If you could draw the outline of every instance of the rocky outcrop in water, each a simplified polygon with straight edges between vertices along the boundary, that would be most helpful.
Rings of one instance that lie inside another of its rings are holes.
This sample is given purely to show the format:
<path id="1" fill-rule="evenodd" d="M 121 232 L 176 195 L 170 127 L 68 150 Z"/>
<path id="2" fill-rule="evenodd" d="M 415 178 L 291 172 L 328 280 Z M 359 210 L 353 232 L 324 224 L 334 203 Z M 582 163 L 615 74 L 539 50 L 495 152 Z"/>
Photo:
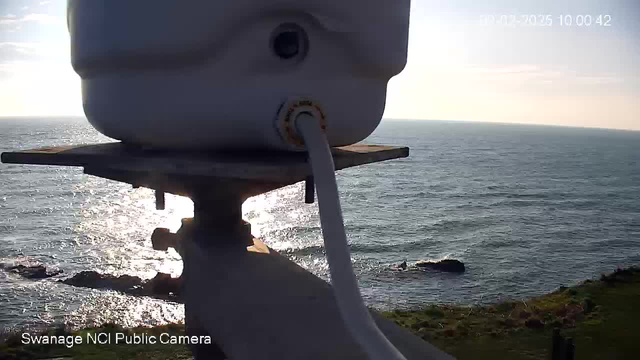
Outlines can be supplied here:
<path id="1" fill-rule="evenodd" d="M 172 278 L 170 274 L 160 273 L 159 271 L 154 278 L 146 282 L 144 286 L 151 291 L 154 295 L 165 295 L 169 296 L 178 297 L 180 293 L 181 283 L 182 278 Z"/>
<path id="2" fill-rule="evenodd" d="M 43 265 L 34 265 L 26 266 L 21 264 L 8 266 L 4 264 L 0 264 L 0 268 L 1 268 L 8 272 L 15 273 L 28 279 L 42 279 L 52 277 L 63 273 L 63 271 L 59 269 L 48 269 Z"/>
<path id="3" fill-rule="evenodd" d="M 63 283 L 74 286 L 98 289 L 109 289 L 129 293 L 141 291 L 143 280 L 136 276 L 122 275 L 117 277 L 109 274 L 101 274 L 94 271 L 83 271 L 70 278 L 60 281 Z"/>
<path id="4" fill-rule="evenodd" d="M 429 261 L 420 261 L 415 263 L 415 266 L 419 268 L 427 268 L 440 271 L 449 272 L 460 273 L 465 272 L 465 265 L 461 261 L 453 259 L 446 259 L 439 261 L 435 262 Z"/>
<path id="5" fill-rule="evenodd" d="M 107 274 L 103 274 L 93 271 L 83 271 L 70 278 L 59 281 L 65 284 L 79 287 L 83 287 L 97 289 L 106 289 L 113 290 L 136 296 L 150 296 L 167 300 L 177 301 L 178 295 L 179 297 L 181 278 L 172 278 L 169 274 L 159 273 L 151 280 L 143 280 L 136 276 L 125 275 L 117 276 Z"/>

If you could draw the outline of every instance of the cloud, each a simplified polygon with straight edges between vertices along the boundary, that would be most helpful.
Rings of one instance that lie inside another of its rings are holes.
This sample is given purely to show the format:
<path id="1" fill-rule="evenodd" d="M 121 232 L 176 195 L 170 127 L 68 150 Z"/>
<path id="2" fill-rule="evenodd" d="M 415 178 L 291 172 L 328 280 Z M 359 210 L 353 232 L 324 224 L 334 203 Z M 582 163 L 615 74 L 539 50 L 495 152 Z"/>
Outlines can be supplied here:
<path id="1" fill-rule="evenodd" d="M 625 79 L 616 76 L 604 75 L 598 75 L 594 76 L 580 76 L 576 78 L 576 81 L 586 84 L 602 85 L 611 84 L 619 84 L 625 82 Z"/>
<path id="2" fill-rule="evenodd" d="M 40 4 L 41 6 L 44 5 L 51 3 L 51 1 L 43 1 L 39 2 L 39 6 Z"/>
<path id="3" fill-rule="evenodd" d="M 41 24 L 50 25 L 57 25 L 66 23 L 60 18 L 55 16 L 44 14 L 33 13 L 18 17 L 11 14 L 3 16 L 0 16 L 0 25 L 15 25 L 23 23 L 32 22 L 36 22 Z"/>
<path id="4" fill-rule="evenodd" d="M 0 49 L 3 53 L 15 51 L 15 52 L 24 53 L 38 46 L 34 43 L 30 43 L 12 42 L 3 42 L 1 43 L 0 44 Z"/>
<path id="5" fill-rule="evenodd" d="M 485 67 L 469 66 L 459 69 L 459 72 L 466 73 L 491 74 L 518 74 L 533 73 L 540 72 L 541 68 L 537 65 L 523 64 L 519 64 L 517 65 L 506 66 L 500 67 Z"/>
<path id="6" fill-rule="evenodd" d="M 623 83 L 626 80 L 618 74 L 607 72 L 583 72 L 577 71 L 568 67 L 552 66 L 546 66 L 530 64 L 516 64 L 505 66 L 491 66 L 487 67 L 479 66 L 472 66 L 455 67 L 444 69 L 434 70 L 443 74 L 454 74 L 458 77 L 463 77 L 470 81 L 477 81 L 497 84 L 498 83 L 506 84 L 509 83 L 519 85 L 526 83 L 533 84 L 557 84 L 561 83 L 579 85 L 610 85 Z"/>
<path id="7" fill-rule="evenodd" d="M 0 42 L 0 65 L 17 61 L 39 61 L 44 60 L 68 62 L 69 46 L 68 42 L 50 43 L 24 42 Z"/>
<path id="8" fill-rule="evenodd" d="M 8 62 L 26 60 L 33 59 L 39 57 L 38 52 L 38 48 L 37 44 L 33 43 L 5 42 L 0 43 L 0 64 L 4 65 L 4 63 Z"/>

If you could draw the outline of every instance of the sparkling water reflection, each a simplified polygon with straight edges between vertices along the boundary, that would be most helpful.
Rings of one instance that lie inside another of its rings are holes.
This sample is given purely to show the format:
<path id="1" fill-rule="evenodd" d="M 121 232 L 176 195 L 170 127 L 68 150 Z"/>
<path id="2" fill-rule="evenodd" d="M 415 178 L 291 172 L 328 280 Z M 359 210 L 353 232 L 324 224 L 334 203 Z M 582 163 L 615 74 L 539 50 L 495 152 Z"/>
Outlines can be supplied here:
<path id="1" fill-rule="evenodd" d="M 435 122 L 385 122 L 367 142 L 411 146 L 411 158 L 340 171 L 338 177 L 344 215 L 356 271 L 366 303 L 379 308 L 410 307 L 429 302 L 487 302 L 503 297 L 522 297 L 534 295 L 622 266 L 640 262 L 640 133 L 593 130 Z M 115 275 L 127 274 L 149 279 L 159 271 L 179 276 L 183 265 L 176 251 L 160 252 L 151 249 L 150 234 L 158 226 L 179 230 L 181 218 L 193 216 L 193 203 L 188 199 L 167 194 L 166 211 L 156 211 L 153 192 L 82 174 L 81 168 L 0 165 L 0 263 L 40 264 L 64 270 L 63 278 L 88 269 Z M 143 297 L 138 298 L 113 292 L 70 287 L 50 279 L 34 281 L 0 270 L 0 327 L 39 326 L 62 321 L 74 326 L 96 325 L 109 320 L 128 326 L 160 324 L 184 319 L 182 305 Z M 251 223 L 253 234 L 318 276 L 329 278 L 316 204 L 305 205 L 302 183 L 249 199 L 243 206 L 244 218 Z M 64 144 L 90 143 L 110 141 L 90 128 L 84 120 L 40 120 L 19 119 L 0 121 L 0 151 Z M 463 275 L 392 271 L 392 266 L 402 261 L 449 258 L 463 259 L 469 270 Z"/>

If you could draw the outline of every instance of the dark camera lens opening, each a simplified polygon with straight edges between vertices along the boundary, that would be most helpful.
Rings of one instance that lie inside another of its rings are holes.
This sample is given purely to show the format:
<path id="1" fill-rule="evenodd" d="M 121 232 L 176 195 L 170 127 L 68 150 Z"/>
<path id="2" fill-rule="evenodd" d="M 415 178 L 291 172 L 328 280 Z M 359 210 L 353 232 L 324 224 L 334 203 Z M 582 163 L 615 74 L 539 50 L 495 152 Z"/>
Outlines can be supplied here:
<path id="1" fill-rule="evenodd" d="M 284 60 L 297 59 L 305 58 L 308 45 L 308 38 L 306 32 L 299 26 L 295 24 L 282 24 L 273 33 L 271 41 L 271 48 L 275 55 Z"/>
<path id="2" fill-rule="evenodd" d="M 275 37 L 273 47 L 274 51 L 276 55 L 284 59 L 289 59 L 294 57 L 299 54 L 300 49 L 300 45 L 299 38 L 297 33 L 291 31 L 287 31 L 279 34 Z"/>

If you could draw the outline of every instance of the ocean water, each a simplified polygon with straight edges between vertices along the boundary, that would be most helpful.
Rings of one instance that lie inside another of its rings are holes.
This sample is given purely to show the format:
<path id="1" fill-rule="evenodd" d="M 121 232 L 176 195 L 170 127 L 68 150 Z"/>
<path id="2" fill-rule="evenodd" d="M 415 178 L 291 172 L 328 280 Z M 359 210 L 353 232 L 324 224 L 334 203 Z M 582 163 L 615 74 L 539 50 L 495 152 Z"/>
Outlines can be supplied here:
<path id="1" fill-rule="evenodd" d="M 410 146 L 411 157 L 339 171 L 338 182 L 354 264 L 366 303 L 380 309 L 416 307 L 429 302 L 471 304 L 538 295 L 624 266 L 640 263 L 640 132 L 457 122 L 385 120 L 366 143 Z M 183 266 L 176 252 L 153 251 L 149 235 L 158 225 L 178 230 L 181 218 L 193 215 L 191 200 L 168 195 L 166 211 L 156 211 L 152 191 L 85 175 L 80 168 L 10 165 L 0 164 L 0 264 L 40 264 L 65 271 L 61 279 L 87 269 L 116 275 L 127 274 L 151 279 L 158 270 L 178 276 Z M 0 328 L 39 327 L 59 321 L 75 327 L 114 321 L 126 326 L 151 325 L 182 320 L 185 312 L 180 304 L 108 291 L 70 287 L 50 279 L 30 281 L 0 270 Z M 252 225 L 252 232 L 272 247 L 319 276 L 328 278 L 316 205 L 303 204 L 303 184 L 297 184 L 247 200 L 243 207 L 244 216 Z M 54 145 L 104 142 L 110 140 L 93 130 L 84 119 L 1 119 L 0 124 L 0 152 Z M 463 275 L 427 271 L 398 272 L 392 269 L 396 263 L 453 258 L 464 261 L 468 270 Z"/>

